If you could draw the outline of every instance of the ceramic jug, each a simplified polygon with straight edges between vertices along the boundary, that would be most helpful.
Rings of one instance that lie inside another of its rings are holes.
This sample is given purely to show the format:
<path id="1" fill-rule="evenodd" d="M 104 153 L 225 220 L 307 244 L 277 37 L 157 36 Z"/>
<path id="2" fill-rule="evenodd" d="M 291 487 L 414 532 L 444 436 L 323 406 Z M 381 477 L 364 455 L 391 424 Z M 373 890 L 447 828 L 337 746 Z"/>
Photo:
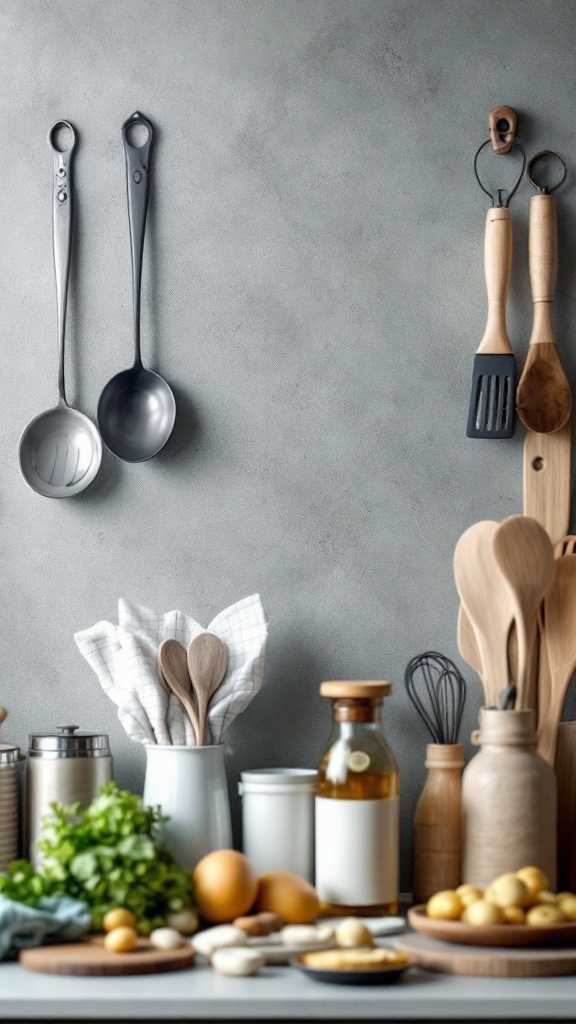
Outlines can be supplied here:
<path id="1" fill-rule="evenodd" d="M 192 869 L 204 855 L 217 849 L 230 848 L 233 844 L 229 800 L 225 770 L 223 745 L 192 747 L 165 745 L 150 745 L 146 747 L 147 761 L 143 798 L 146 805 L 159 805 L 169 820 L 162 826 L 164 839 L 182 869 Z"/>
<path id="2" fill-rule="evenodd" d="M 470 761 L 463 774 L 463 882 L 485 889 L 497 876 L 530 865 L 538 866 L 547 875 L 550 890 L 556 887 L 556 851 L 557 805 L 556 778 L 553 769 L 536 752 L 535 716 L 533 710 L 509 711 L 482 708 L 480 712 L 480 729 L 472 734 L 472 742 L 480 746 L 480 751 Z"/>

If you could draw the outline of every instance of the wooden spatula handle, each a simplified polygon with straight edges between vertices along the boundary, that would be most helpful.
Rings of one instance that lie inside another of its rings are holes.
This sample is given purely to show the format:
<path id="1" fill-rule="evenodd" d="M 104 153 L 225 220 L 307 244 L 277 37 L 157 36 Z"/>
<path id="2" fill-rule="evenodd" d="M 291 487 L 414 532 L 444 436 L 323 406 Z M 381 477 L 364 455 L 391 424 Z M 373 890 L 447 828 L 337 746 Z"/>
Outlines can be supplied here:
<path id="1" fill-rule="evenodd" d="M 493 207 L 487 213 L 485 237 L 485 270 L 488 300 L 488 316 L 486 330 L 477 353 L 508 354 L 512 352 L 506 325 L 506 306 L 510 284 L 513 245 L 510 212 L 506 207 Z"/>
<path id="2" fill-rule="evenodd" d="M 532 197 L 530 205 L 529 230 L 529 266 L 533 303 L 553 302 L 556 288 L 558 259 L 557 224 L 556 203 L 555 198 L 550 195 L 537 195 Z M 546 341 L 555 340 L 547 337 Z"/>

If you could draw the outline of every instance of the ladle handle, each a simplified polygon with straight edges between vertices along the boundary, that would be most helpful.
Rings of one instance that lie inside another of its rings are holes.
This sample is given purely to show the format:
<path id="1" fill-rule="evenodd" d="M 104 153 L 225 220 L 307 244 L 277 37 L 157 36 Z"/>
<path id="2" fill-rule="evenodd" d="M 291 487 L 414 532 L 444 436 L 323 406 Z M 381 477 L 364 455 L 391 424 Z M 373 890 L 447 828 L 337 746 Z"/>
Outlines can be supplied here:
<path id="1" fill-rule="evenodd" d="M 72 178 L 71 174 L 72 156 L 76 143 L 76 132 L 68 121 L 60 120 L 49 130 L 48 143 L 52 151 L 53 161 L 53 248 L 56 289 L 58 345 L 59 359 L 58 380 L 59 402 L 66 405 L 65 382 L 65 330 L 72 235 Z M 55 132 L 62 127 L 69 130 L 72 136 L 71 146 L 65 150 L 58 149 L 55 143 Z"/>
<path id="2" fill-rule="evenodd" d="M 140 331 L 141 280 L 144 239 L 149 189 L 149 158 L 153 135 L 152 125 L 142 114 L 137 111 L 122 124 L 122 135 L 126 161 L 128 211 L 131 249 L 135 360 L 135 365 L 141 365 Z M 143 125 L 148 133 L 146 141 L 139 147 L 132 146 L 128 137 L 128 129 L 134 125 Z"/>

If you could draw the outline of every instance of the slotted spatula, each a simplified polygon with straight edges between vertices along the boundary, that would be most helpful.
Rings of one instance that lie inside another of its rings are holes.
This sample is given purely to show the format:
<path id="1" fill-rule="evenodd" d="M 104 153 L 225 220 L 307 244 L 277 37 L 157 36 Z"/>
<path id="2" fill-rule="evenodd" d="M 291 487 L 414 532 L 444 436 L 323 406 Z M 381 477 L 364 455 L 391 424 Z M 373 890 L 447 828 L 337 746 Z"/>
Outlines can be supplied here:
<path id="1" fill-rule="evenodd" d="M 506 327 L 506 305 L 510 282 L 512 255 L 512 231 L 509 207 L 493 207 L 488 212 L 486 221 L 485 244 L 485 269 L 488 299 L 488 317 L 485 333 L 474 359 L 472 384 L 466 434 L 471 438 L 495 439 L 508 438 L 513 435 L 515 422 L 514 408 L 515 404 L 516 372 L 515 362 Z"/>

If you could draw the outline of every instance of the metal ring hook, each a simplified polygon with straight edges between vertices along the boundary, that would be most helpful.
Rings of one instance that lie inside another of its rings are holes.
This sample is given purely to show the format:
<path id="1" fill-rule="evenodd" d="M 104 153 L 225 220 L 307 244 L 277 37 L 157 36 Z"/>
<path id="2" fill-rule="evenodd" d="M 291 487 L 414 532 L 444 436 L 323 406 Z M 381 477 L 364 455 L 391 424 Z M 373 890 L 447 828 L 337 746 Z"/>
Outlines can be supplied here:
<path id="1" fill-rule="evenodd" d="M 518 188 L 522 179 L 526 165 L 526 155 L 523 146 L 514 138 L 512 145 L 518 149 L 522 157 L 522 166 L 517 180 L 511 190 L 499 188 L 493 191 L 491 191 L 485 187 L 480 178 L 477 165 L 479 156 L 483 149 L 487 146 L 491 145 L 491 139 L 488 139 L 480 146 L 475 155 L 474 160 L 474 172 L 478 183 L 483 192 L 491 198 L 493 206 L 500 207 L 507 207 Z"/>
<path id="2" fill-rule="evenodd" d="M 540 151 L 533 156 L 528 163 L 526 169 L 526 173 L 528 180 L 540 195 L 552 195 L 565 181 L 567 174 L 567 166 L 565 162 L 556 152 L 546 149 Z M 540 185 L 533 179 L 532 172 L 533 165 L 540 159 L 545 157 L 551 157 L 560 163 L 562 170 L 562 174 L 558 182 L 552 186 Z"/>

